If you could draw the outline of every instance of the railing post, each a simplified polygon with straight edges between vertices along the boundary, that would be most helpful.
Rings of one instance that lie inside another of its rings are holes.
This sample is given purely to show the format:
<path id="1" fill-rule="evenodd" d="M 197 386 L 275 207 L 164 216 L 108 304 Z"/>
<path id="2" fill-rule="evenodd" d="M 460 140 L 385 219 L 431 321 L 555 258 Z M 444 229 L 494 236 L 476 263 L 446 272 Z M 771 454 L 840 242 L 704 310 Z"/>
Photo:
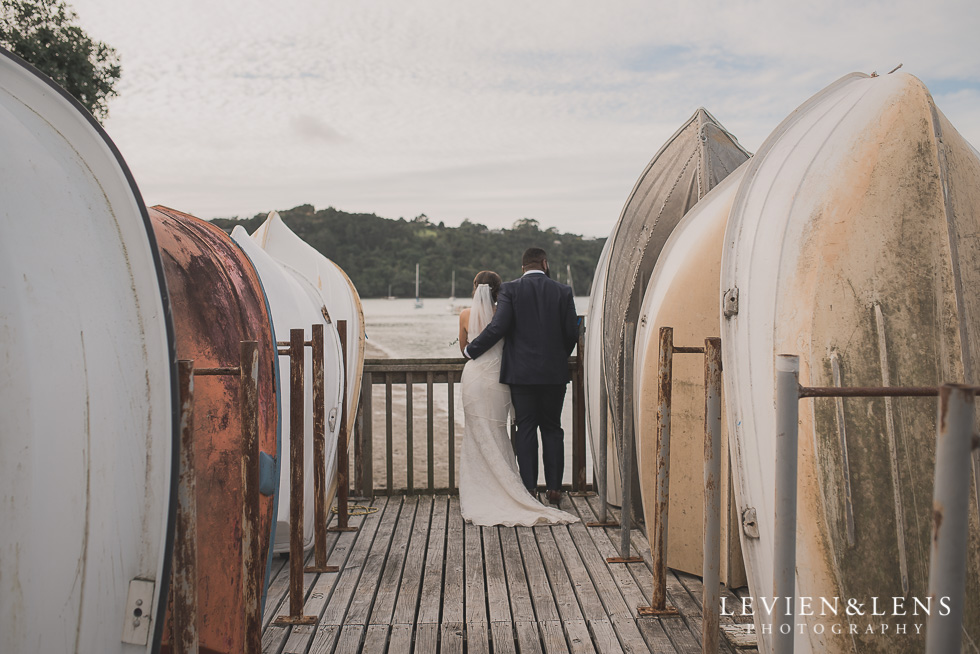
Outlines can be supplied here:
<path id="1" fill-rule="evenodd" d="M 305 572 L 312 573 L 338 572 L 340 567 L 327 564 L 326 537 L 327 533 L 326 468 L 326 408 L 325 385 L 325 348 L 324 323 L 318 323 L 311 326 L 311 341 L 313 392 L 313 462 L 314 484 L 314 565 L 305 567 Z"/>
<path id="2" fill-rule="evenodd" d="M 374 497 L 373 469 L 373 376 L 369 371 L 363 375 L 361 390 L 361 400 L 359 404 L 361 452 L 362 450 L 361 471 L 362 483 L 359 494 L 371 501 Z"/>
<path id="3" fill-rule="evenodd" d="M 776 357 L 776 445 L 775 458 L 774 575 L 773 596 L 779 607 L 773 614 L 773 654 L 791 654 L 794 649 L 793 605 L 795 601 L 797 502 L 799 386 L 799 356 L 782 354 Z"/>
<path id="4" fill-rule="evenodd" d="M 633 397 L 631 392 L 624 392 L 622 412 L 623 456 L 621 462 L 621 473 L 623 501 L 620 519 L 621 532 L 620 557 L 610 557 L 606 559 L 608 563 L 627 563 L 642 562 L 642 557 L 629 557 L 630 538 L 632 515 L 631 495 L 632 489 L 632 476 L 630 472 L 633 466 L 634 445 L 633 412 Z M 624 378 L 629 381 L 623 387 L 632 388 L 631 378 L 633 369 L 633 348 L 635 337 L 635 324 L 629 321 L 626 325 L 626 332 L 624 366 Z"/>
<path id="5" fill-rule="evenodd" d="M 705 343 L 705 412 L 704 435 L 704 508 L 703 531 L 703 585 L 702 608 L 702 653 L 707 654 L 716 654 L 719 648 L 720 573 L 721 465 L 721 338 L 706 338 Z"/>
<path id="6" fill-rule="evenodd" d="M 172 578 L 172 651 L 176 654 L 197 654 L 199 647 L 198 625 L 197 560 L 197 505 L 194 442 L 193 402 L 194 388 L 193 381 L 194 361 L 178 360 L 180 399 L 180 435 L 178 497 L 178 508 L 175 529 Z"/>
<path id="7" fill-rule="evenodd" d="M 240 412 L 243 438 L 241 473 L 242 495 L 242 592 L 245 630 L 245 654 L 261 654 L 261 591 L 265 568 L 261 561 L 260 506 L 260 465 L 258 411 L 258 388 L 259 360 L 258 343 L 254 341 L 242 341 L 240 345 Z"/>
<path id="8" fill-rule="evenodd" d="M 348 520 L 349 466 L 347 440 L 347 394 L 345 388 L 341 417 L 341 425 L 338 435 L 336 455 L 337 463 L 338 524 L 329 531 L 339 531 L 343 532 L 356 531 L 357 527 L 349 527 Z M 347 381 L 347 320 L 340 320 L 336 322 L 341 344 L 343 380 Z"/>
<path id="9" fill-rule="evenodd" d="M 587 487 L 586 474 L 585 413 L 584 375 L 585 335 L 586 326 L 583 317 L 579 315 L 579 332 L 576 355 L 576 364 L 572 378 L 573 388 L 573 416 L 572 481 L 572 492 L 584 493 Z"/>
<path id="10" fill-rule="evenodd" d="M 290 524 L 289 616 L 279 616 L 273 624 L 279 625 L 316 624 L 316 616 L 303 616 L 303 571 L 304 490 L 305 478 L 304 464 L 305 410 L 305 342 L 303 329 L 291 329 L 288 354 L 290 359 Z"/>
<path id="11" fill-rule="evenodd" d="M 974 446 L 975 397 L 973 388 L 956 385 L 943 385 L 940 389 L 938 431 L 936 449 L 932 530 L 928 590 L 928 597 L 935 603 L 926 620 L 926 653 L 933 654 L 961 651 L 963 611 L 965 587 L 969 521 L 968 521 L 971 456 Z"/>

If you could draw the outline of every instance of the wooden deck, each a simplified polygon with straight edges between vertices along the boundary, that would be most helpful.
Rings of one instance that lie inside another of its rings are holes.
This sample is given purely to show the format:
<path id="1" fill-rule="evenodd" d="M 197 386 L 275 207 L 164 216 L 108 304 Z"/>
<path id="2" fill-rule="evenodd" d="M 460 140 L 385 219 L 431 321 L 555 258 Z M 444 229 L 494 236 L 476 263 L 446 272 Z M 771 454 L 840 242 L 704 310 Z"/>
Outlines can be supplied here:
<path id="1" fill-rule="evenodd" d="M 618 556 L 619 529 L 587 528 L 583 523 L 595 519 L 597 497 L 566 497 L 561 507 L 579 514 L 583 522 L 567 526 L 525 528 L 477 527 L 464 523 L 460 515 L 458 497 L 442 495 L 378 496 L 369 506 L 377 512 L 350 518 L 358 532 L 328 534 L 329 563 L 342 567 L 339 573 L 305 574 L 305 614 L 318 616 L 318 626 L 272 626 L 275 616 L 288 614 L 288 558 L 275 558 L 263 622 L 263 652 L 267 654 L 345 654 L 349 652 L 434 653 L 676 652 L 696 654 L 701 652 L 701 583 L 698 577 L 671 571 L 668 577 L 668 600 L 681 611 L 679 617 L 637 618 L 636 606 L 649 604 L 652 580 L 648 544 L 641 534 L 633 533 L 632 546 L 645 563 L 606 564 L 605 557 Z M 736 634 L 745 632 L 752 619 L 722 616 L 721 653 L 756 652 L 754 647 L 735 647 Z M 729 606 L 736 604 L 734 594 L 723 588 Z"/>

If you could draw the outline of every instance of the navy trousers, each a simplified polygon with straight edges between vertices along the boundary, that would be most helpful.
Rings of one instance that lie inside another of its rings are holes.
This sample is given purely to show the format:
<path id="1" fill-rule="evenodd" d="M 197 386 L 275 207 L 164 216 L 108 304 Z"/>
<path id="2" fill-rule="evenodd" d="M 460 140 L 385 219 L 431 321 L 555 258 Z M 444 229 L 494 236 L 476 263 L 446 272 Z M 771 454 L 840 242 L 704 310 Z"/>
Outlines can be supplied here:
<path id="1" fill-rule="evenodd" d="M 533 494 L 536 490 L 538 479 L 538 431 L 540 430 L 543 464 L 546 486 L 550 490 L 561 490 L 564 465 L 564 434 L 561 424 L 561 416 L 567 385 L 526 385 L 510 384 L 510 390 L 517 428 L 516 451 L 518 465 L 523 483 Z"/>

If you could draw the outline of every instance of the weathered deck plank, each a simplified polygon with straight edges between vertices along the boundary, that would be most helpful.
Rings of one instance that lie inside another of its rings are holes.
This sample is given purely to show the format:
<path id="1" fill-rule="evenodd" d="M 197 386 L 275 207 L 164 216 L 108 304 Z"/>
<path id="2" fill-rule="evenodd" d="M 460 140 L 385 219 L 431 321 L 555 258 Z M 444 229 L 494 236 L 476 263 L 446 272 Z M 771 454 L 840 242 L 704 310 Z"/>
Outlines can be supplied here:
<path id="1" fill-rule="evenodd" d="M 429 496 L 418 497 L 418 503 L 408 545 L 402 566 L 405 570 L 402 574 L 392 621 L 399 623 L 410 623 L 414 622 L 419 605 L 422 582 L 422 574 L 421 564 L 425 561 L 433 502 L 433 498 Z"/>
<path id="2" fill-rule="evenodd" d="M 387 554 L 384 558 L 384 568 L 375 595 L 374 604 L 370 614 L 368 624 L 391 624 L 400 587 L 405 562 L 418 501 L 417 497 L 406 497 L 402 506 Z"/>
<path id="3" fill-rule="evenodd" d="M 484 567 L 481 527 L 466 523 L 464 527 L 465 548 L 464 561 L 465 591 L 465 616 L 468 623 L 479 622 L 488 623 L 487 612 L 487 599 L 486 584 L 487 580 Z"/>
<path id="4" fill-rule="evenodd" d="M 445 497 L 433 497 L 432 514 L 426 538 L 427 542 L 425 553 L 424 576 L 422 583 L 417 619 L 417 623 L 439 623 L 443 592 L 443 577 L 444 567 L 447 563 L 446 549 L 447 515 L 449 508 L 449 499 Z M 410 615 L 404 603 L 400 602 L 396 607 L 395 622 L 411 624 L 414 616 L 414 610 Z M 447 593 L 450 585 L 447 580 Z M 413 534 L 413 549 L 415 544 Z M 460 605 L 462 600 L 460 595 Z"/>
<path id="5" fill-rule="evenodd" d="M 490 622 L 512 622 L 508 586 L 498 528 L 494 527 L 481 527 L 483 541 L 486 585 L 486 596 Z M 522 616 L 526 619 L 531 616 Z"/>
<path id="6" fill-rule="evenodd" d="M 596 498 L 567 497 L 562 504 L 583 519 L 583 523 L 530 528 L 482 527 L 465 524 L 460 515 L 458 497 L 411 495 L 375 499 L 378 513 L 352 519 L 361 523 L 358 532 L 332 534 L 328 540 L 328 562 L 343 566 L 340 573 L 304 574 L 304 614 L 320 616 L 319 626 L 268 627 L 271 617 L 288 611 L 288 565 L 276 559 L 264 617 L 263 654 L 345 654 L 352 652 L 495 654 L 661 652 L 700 654 L 700 578 L 669 570 L 668 598 L 682 612 L 680 616 L 636 619 L 636 605 L 649 603 L 652 580 L 649 547 L 641 532 L 633 532 L 630 544 L 643 559 L 643 564 L 606 564 L 606 557 L 618 554 L 619 531 L 585 528 L 584 522 L 595 518 Z M 731 654 L 736 650 L 723 638 L 718 652 Z M 721 589 L 728 602 L 737 603 L 737 595 Z M 725 616 L 732 627 L 747 618 Z"/>
<path id="7" fill-rule="evenodd" d="M 441 621 L 447 623 L 463 623 L 465 619 L 464 608 L 464 537 L 463 522 L 459 509 L 459 497 L 452 497 L 450 501 L 449 512 L 447 518 L 447 526 L 443 604 Z"/>
<path id="8" fill-rule="evenodd" d="M 581 613 L 575 604 L 576 614 L 572 616 L 570 609 L 567 616 L 559 614 L 555 598 L 561 596 L 550 581 L 544 566 L 534 535 L 532 528 L 526 527 L 517 527 L 513 540 L 509 535 L 504 540 L 508 547 L 513 547 L 513 541 L 519 542 L 519 550 L 516 556 L 522 558 L 537 621 L 581 619 Z M 570 592 L 571 588 L 565 575 L 565 584 L 561 589 Z"/>

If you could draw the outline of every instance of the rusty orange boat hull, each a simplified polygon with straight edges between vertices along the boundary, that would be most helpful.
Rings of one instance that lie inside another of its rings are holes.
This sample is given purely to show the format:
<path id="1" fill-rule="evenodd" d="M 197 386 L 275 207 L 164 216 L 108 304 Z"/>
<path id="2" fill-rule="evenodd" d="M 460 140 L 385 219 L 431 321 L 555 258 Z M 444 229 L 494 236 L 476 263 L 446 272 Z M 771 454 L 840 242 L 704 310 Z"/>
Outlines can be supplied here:
<path id="1" fill-rule="evenodd" d="M 260 451 L 279 461 L 279 422 L 275 368 L 276 351 L 264 292 L 256 272 L 247 257 L 224 232 L 201 219 L 157 205 L 149 210 L 171 296 L 178 358 L 194 360 L 194 368 L 239 366 L 241 340 L 257 340 L 259 352 L 258 409 Z M 194 439 L 197 476 L 198 592 L 198 626 L 201 651 L 230 653 L 243 651 L 245 634 L 241 571 L 242 499 L 241 484 L 242 434 L 239 400 L 239 376 L 194 376 Z M 277 498 L 274 493 L 260 496 L 261 561 L 270 561 Z M 165 651 L 169 651 L 169 626 L 164 634 Z M 267 572 L 263 576 L 262 596 L 267 582 Z"/>

